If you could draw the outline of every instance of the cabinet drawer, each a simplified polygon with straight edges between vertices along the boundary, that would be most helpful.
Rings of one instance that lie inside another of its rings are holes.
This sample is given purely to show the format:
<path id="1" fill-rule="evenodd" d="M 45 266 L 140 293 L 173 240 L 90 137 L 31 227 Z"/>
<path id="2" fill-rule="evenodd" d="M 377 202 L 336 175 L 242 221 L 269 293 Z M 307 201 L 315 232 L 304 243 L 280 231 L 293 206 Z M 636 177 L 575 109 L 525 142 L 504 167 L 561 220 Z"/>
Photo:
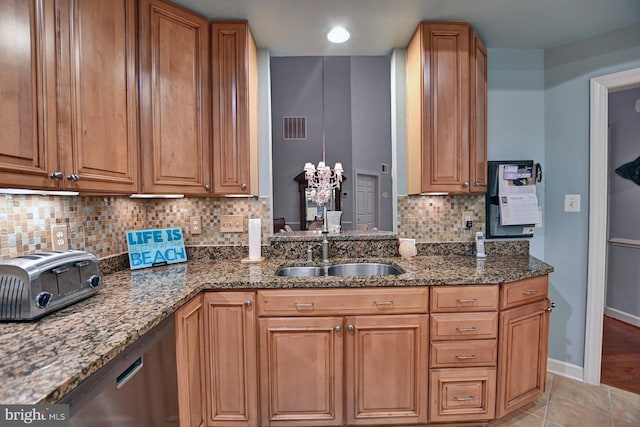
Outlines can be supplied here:
<path id="1" fill-rule="evenodd" d="M 431 359 L 430 367 L 434 368 L 451 367 L 488 366 L 496 366 L 497 356 L 497 340 L 453 341 L 432 342 L 431 346 L 430 361 Z"/>
<path id="2" fill-rule="evenodd" d="M 437 369 L 431 370 L 430 390 L 430 422 L 466 421 L 475 420 L 489 420 L 494 418 L 495 412 L 496 378 L 495 368 L 465 368 L 461 369 Z"/>
<path id="3" fill-rule="evenodd" d="M 548 276 L 545 275 L 502 285 L 500 301 L 500 309 L 506 309 L 546 298 L 548 293 Z"/>
<path id="4" fill-rule="evenodd" d="M 460 313 L 434 314 L 430 315 L 431 335 L 433 341 L 443 340 L 482 339 L 496 338 L 498 329 L 498 312 L 481 312 L 479 313 Z"/>
<path id="5" fill-rule="evenodd" d="M 491 286 L 435 286 L 431 288 L 431 312 L 451 312 L 474 311 L 494 311 L 498 309 L 499 295 L 499 287 L 495 285 Z"/>
<path id="6" fill-rule="evenodd" d="M 258 316 L 303 316 L 326 315 L 373 314 L 411 314 L 426 313 L 428 308 L 428 291 L 426 287 L 414 288 L 394 288 L 354 289 L 272 290 L 258 291 Z"/>

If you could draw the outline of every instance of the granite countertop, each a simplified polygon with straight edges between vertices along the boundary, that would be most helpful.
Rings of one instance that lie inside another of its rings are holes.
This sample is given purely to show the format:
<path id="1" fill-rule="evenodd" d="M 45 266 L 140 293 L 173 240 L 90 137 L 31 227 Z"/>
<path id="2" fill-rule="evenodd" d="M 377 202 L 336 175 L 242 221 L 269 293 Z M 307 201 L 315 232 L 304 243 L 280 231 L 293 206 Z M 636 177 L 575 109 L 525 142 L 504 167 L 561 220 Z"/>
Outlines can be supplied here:
<path id="1" fill-rule="evenodd" d="M 274 275 L 278 267 L 305 264 L 281 259 L 270 259 L 260 264 L 242 264 L 238 260 L 224 261 L 191 261 L 186 263 L 135 271 L 121 271 L 104 277 L 102 289 L 92 297 L 33 322 L 0 323 L 0 336 L 2 340 L 0 351 L 0 404 L 42 404 L 56 402 L 132 343 L 174 312 L 191 298 L 206 289 L 248 289 L 407 286 L 472 284 L 497 284 L 547 274 L 553 271 L 553 267 L 533 257 L 525 256 L 490 256 L 481 263 L 475 258 L 452 255 L 448 256 L 427 256 L 406 260 L 400 258 L 374 259 L 395 264 L 406 272 L 397 276 L 285 278 Z M 353 261 L 333 259 L 333 263 Z"/>

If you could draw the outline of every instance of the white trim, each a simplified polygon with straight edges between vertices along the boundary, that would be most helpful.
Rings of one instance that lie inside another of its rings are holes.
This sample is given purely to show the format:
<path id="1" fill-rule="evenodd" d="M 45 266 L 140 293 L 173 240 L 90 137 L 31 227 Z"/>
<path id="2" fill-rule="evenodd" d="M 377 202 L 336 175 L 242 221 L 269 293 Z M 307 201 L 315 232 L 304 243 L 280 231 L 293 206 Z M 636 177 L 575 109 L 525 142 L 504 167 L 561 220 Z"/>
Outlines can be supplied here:
<path id="1" fill-rule="evenodd" d="M 617 309 L 605 306 L 604 310 L 604 314 L 612 318 L 637 327 L 640 327 L 640 317 L 622 311 Z"/>
<path id="2" fill-rule="evenodd" d="M 558 375 L 577 380 L 583 382 L 583 369 L 582 367 L 565 362 L 554 359 L 549 358 L 547 361 L 547 371 L 552 373 Z"/>
<path id="3" fill-rule="evenodd" d="M 608 95 L 610 91 L 622 90 L 640 85 L 640 68 L 590 79 L 590 164 L 589 221 L 589 233 L 586 322 L 585 328 L 584 381 L 591 384 L 600 384 L 600 378 L 602 342 L 602 329 L 606 276 L 607 219 L 608 175 L 608 145 L 607 141 L 608 123 Z"/>

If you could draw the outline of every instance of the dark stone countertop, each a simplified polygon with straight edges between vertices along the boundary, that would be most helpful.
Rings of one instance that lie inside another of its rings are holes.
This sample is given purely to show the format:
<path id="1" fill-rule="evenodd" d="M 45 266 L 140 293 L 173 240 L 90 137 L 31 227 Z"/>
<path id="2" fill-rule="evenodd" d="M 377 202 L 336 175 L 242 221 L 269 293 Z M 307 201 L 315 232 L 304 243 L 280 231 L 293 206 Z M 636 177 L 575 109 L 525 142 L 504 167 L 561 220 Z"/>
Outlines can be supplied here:
<path id="1" fill-rule="evenodd" d="M 3 386 L 0 391 L 0 404 L 40 404 L 56 402 L 103 366 L 136 340 L 173 313 L 186 302 L 203 290 L 240 289 L 391 287 L 411 286 L 476 284 L 499 284 L 547 274 L 553 271 L 553 267 L 533 257 L 525 256 L 490 256 L 479 262 L 476 258 L 449 255 L 419 257 L 409 260 L 398 258 L 359 259 L 358 261 L 385 261 L 401 267 L 406 273 L 395 276 L 287 278 L 276 276 L 275 271 L 282 265 L 304 265 L 299 262 L 280 259 L 270 259 L 260 264 L 242 264 L 237 260 L 215 261 L 191 261 L 186 263 L 135 271 L 125 270 L 104 277 L 102 289 L 92 297 L 32 322 L 0 323 L 0 382 Z M 354 261 L 333 259 L 333 263 Z"/>

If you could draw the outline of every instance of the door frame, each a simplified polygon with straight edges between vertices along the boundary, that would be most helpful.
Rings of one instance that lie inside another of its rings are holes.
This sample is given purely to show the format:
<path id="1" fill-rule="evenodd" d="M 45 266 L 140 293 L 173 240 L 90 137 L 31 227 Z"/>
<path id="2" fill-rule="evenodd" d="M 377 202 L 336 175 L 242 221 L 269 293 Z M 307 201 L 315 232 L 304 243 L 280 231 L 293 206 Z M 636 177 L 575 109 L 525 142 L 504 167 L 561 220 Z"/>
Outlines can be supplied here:
<path id="1" fill-rule="evenodd" d="M 590 157 L 588 267 L 587 278 L 587 298 L 583 381 L 590 384 L 600 384 L 603 323 L 605 296 L 607 257 L 608 202 L 608 150 L 608 96 L 610 92 L 615 92 L 640 86 L 640 68 L 629 70 L 590 79 Z"/>
<path id="2" fill-rule="evenodd" d="M 353 202 L 353 229 L 356 230 L 358 229 L 357 215 L 357 199 L 358 183 L 357 181 L 358 175 L 367 175 L 376 177 L 376 204 L 375 208 L 376 212 L 376 220 L 377 224 L 376 227 L 380 228 L 380 211 L 381 213 L 380 204 L 380 182 L 381 178 L 379 172 L 361 169 L 354 169 L 354 185 L 353 189 L 354 193 Z"/>

